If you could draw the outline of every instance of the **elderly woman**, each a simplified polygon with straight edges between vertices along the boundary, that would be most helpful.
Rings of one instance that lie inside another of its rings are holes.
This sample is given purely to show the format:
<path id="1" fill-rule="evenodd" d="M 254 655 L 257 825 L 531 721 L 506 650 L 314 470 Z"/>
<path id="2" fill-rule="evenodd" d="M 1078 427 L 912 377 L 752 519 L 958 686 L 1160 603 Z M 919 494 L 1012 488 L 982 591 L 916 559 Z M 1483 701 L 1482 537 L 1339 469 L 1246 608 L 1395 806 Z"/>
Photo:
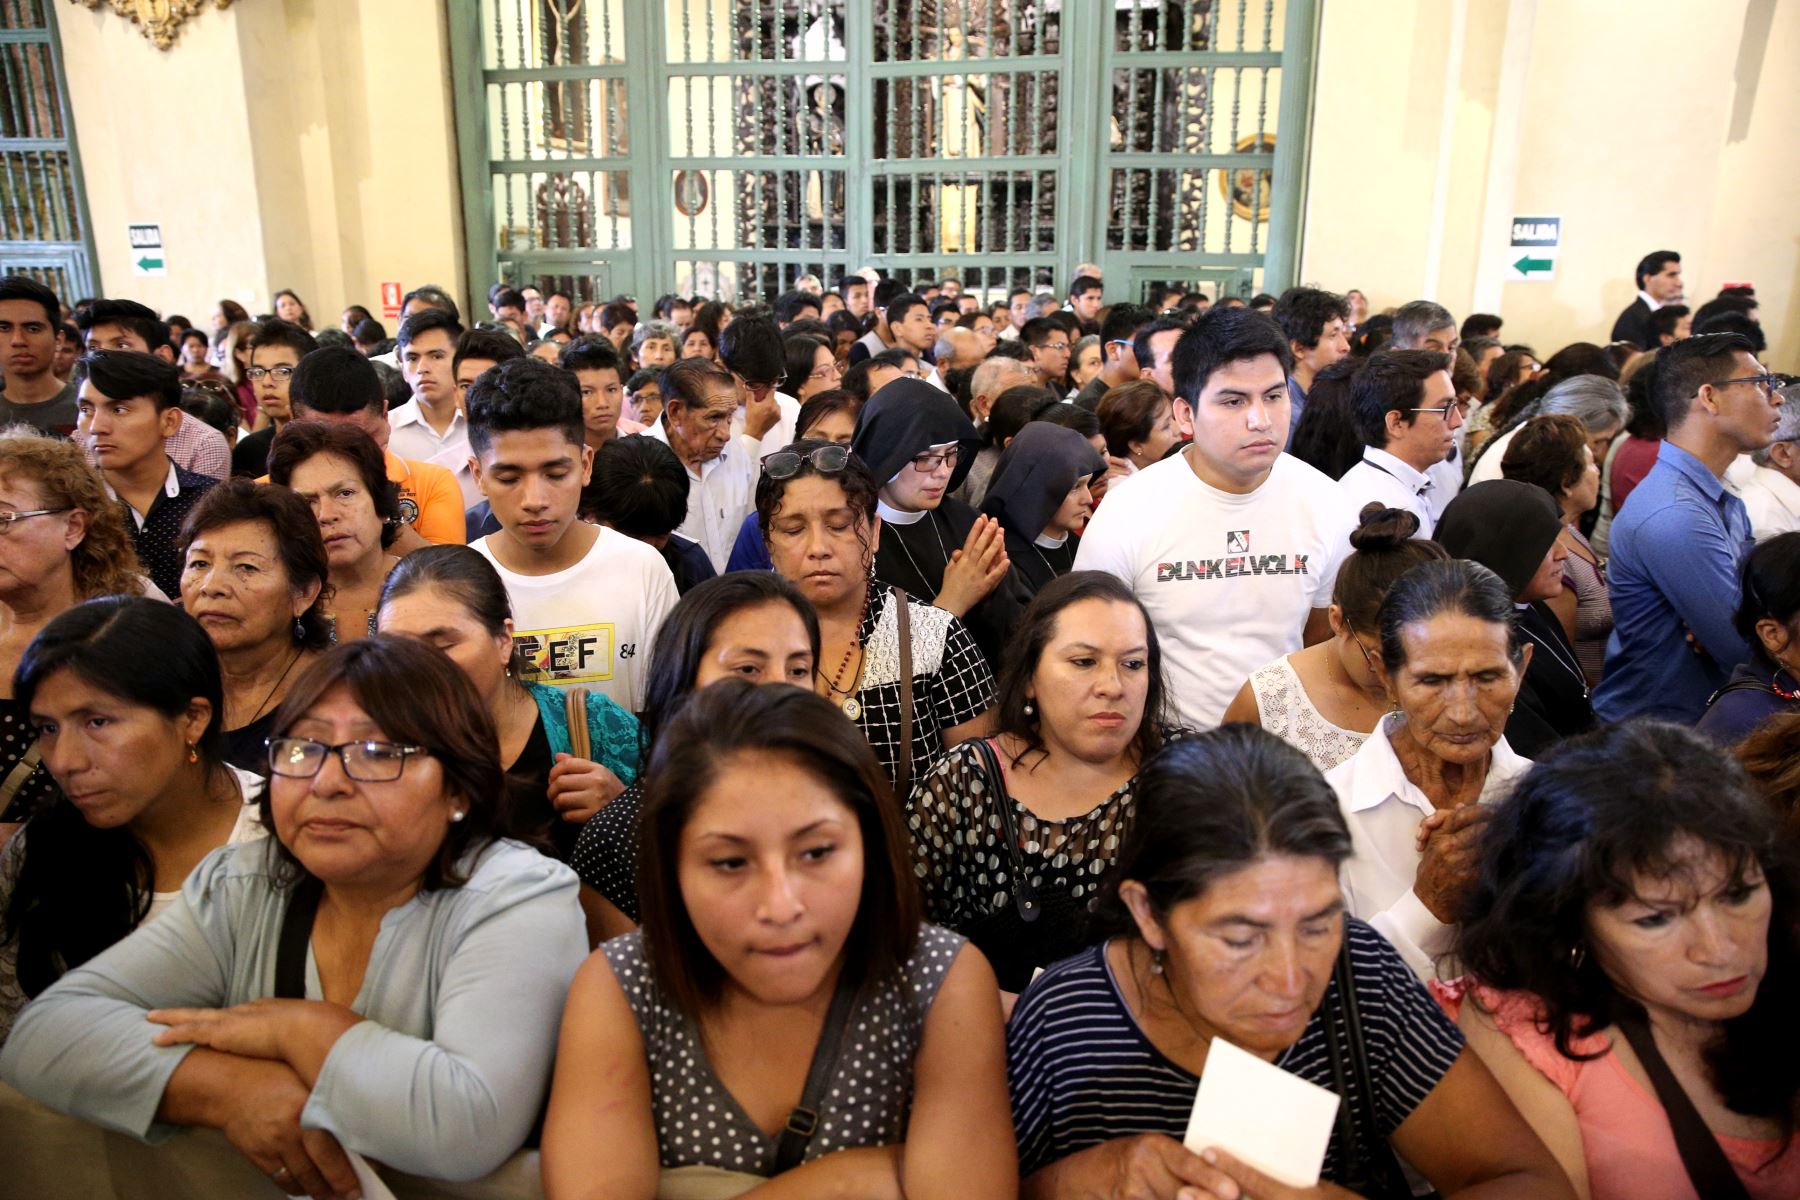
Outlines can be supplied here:
<path id="1" fill-rule="evenodd" d="M 1127 460 L 1138 470 L 1161 460 L 1182 441 L 1170 396 L 1151 380 L 1139 379 L 1110 389 L 1102 396 L 1096 411 L 1110 455 Z"/>
<path id="2" fill-rule="evenodd" d="M 278 838 L 217 850 L 201 863 L 168 913 L 61 979 L 22 1014 L 0 1060 L 0 1077 L 53 1109 L 138 1137 L 160 1140 L 183 1125 L 218 1128 L 258 1171 L 287 1192 L 350 1194 L 357 1186 L 345 1150 L 438 1179 L 471 1179 L 491 1172 L 522 1144 L 541 1110 L 564 994 L 586 949 L 573 872 L 526 847 L 494 838 L 502 779 L 493 725 L 469 682 L 449 659 L 411 639 L 378 637 L 338 647 L 307 669 L 281 708 L 267 753 L 273 776 L 261 813 Z"/>
<path id="3" fill-rule="evenodd" d="M 1301 750 L 1323 772 L 1353 756 L 1392 707 L 1378 661 L 1369 648 L 1379 646 L 1377 613 L 1393 582 L 1416 565 L 1448 557 L 1437 543 L 1415 537 L 1421 524 L 1416 513 L 1367 504 L 1350 539 L 1353 551 L 1337 571 L 1328 617 L 1333 637 L 1277 659 L 1254 671 L 1224 714 L 1223 722 L 1245 721 L 1262 726 Z"/>
<path id="4" fill-rule="evenodd" d="M 1493 480 L 1471 485 L 1445 508 L 1435 538 L 1451 555 L 1477 562 L 1495 572 L 1513 592 L 1515 623 L 1520 635 L 1534 650 L 1506 730 L 1509 741 L 1522 754 L 1533 757 L 1559 740 L 1591 729 L 1595 722 L 1588 686 L 1572 640 L 1549 603 L 1563 594 L 1567 558 L 1564 516 L 1556 500 L 1540 487 L 1514 480 Z"/>
<path id="5" fill-rule="evenodd" d="M 1755 794 L 1731 757 L 1689 730 L 1650 722 L 1622 725 L 1566 743 L 1535 766 L 1495 810 L 1479 847 L 1476 881 L 1455 950 L 1470 977 L 1445 991 L 1446 1005 L 1584 1200 L 1743 1197 L 1772 1200 L 1800 1195 L 1800 1150 L 1792 1140 L 1800 1077 L 1793 1013 L 1800 1002 L 1800 948 L 1796 944 L 1795 886 L 1777 815 Z"/>
<path id="6" fill-rule="evenodd" d="M 1158 639 L 1140 603 L 1122 582 L 1103 572 L 1081 572 L 1057 578 L 1038 593 L 1015 632 L 999 682 L 996 736 L 965 742 L 947 753 L 918 783 L 907 805 L 914 857 L 929 917 L 970 937 L 993 964 L 1003 991 L 1020 993 L 1037 970 L 1085 945 L 1083 919 L 1117 854 L 1119 833 L 1130 825 L 1138 768 L 1170 737 Z M 997 831 L 1008 849 L 993 854 L 969 852 Z"/>
<path id="7" fill-rule="evenodd" d="M 190 514 L 185 526 L 181 603 L 208 633 L 220 660 L 225 688 L 222 715 L 227 762 L 247 770 L 267 774 L 265 743 L 277 710 L 305 664 L 330 644 L 330 623 L 323 610 L 328 564 L 319 525 L 304 501 L 287 488 L 232 478 L 208 492 Z"/>
<path id="8" fill-rule="evenodd" d="M 1005 550 L 1018 586 L 1014 594 L 1027 598 L 1072 569 L 1080 537 L 1095 506 L 1093 491 L 1108 470 L 1105 459 L 1076 429 L 1041 421 L 1028 424 L 1003 452 L 982 505 L 982 512 L 1000 523 L 1005 535 Z"/>
<path id="9" fill-rule="evenodd" d="M 37 754 L 35 730 L 24 706 L 11 693 L 12 676 L 27 646 L 52 619 L 85 599 L 109 594 L 140 595 L 156 592 L 142 572 L 119 505 L 109 497 L 97 473 L 87 465 L 80 448 L 68 441 L 43 436 L 33 428 L 16 427 L 0 432 L 0 633 L 0 834 L 58 795 Z"/>
<path id="10" fill-rule="evenodd" d="M 967 628 L 945 608 L 923 604 L 875 580 L 876 539 L 887 534 L 877 516 L 879 487 L 869 469 L 849 450 L 828 441 L 802 441 L 765 458 L 756 493 L 756 512 L 775 570 L 797 586 L 818 613 L 822 652 L 816 666 L 818 687 L 863 729 L 899 794 L 904 795 L 946 748 L 991 731 L 992 673 Z"/>
<path id="11" fill-rule="evenodd" d="M 262 835 L 251 796 L 258 779 L 225 765 L 219 723 L 221 685 L 217 660 L 202 629 L 181 610 L 161 600 L 112 596 L 88 601 L 63 612 L 36 636 L 17 669 L 13 687 L 36 729 L 34 744 L 64 796 L 36 813 L 0 852 L 0 1041 L 4 1041 L 19 1008 L 57 979 L 176 904 L 181 883 L 200 860 L 219 846 Z"/>
<path id="12" fill-rule="evenodd" d="M 1623 431 L 1630 412 L 1624 391 L 1614 378 L 1598 374 L 1581 374 L 1564 379 L 1548 389 L 1542 398 L 1528 404 L 1514 416 L 1510 424 L 1483 446 L 1470 475 L 1470 484 L 1503 478 L 1504 455 L 1526 421 L 1539 416 L 1560 415 L 1573 417 L 1583 425 L 1595 463 L 1603 463 L 1614 439 Z"/>
<path id="13" fill-rule="evenodd" d="M 677 1194 L 673 1173 L 734 1173 L 742 1190 L 779 1177 L 765 1194 L 941 1199 L 1014 1196 L 1017 1188 L 994 977 L 980 954 L 955 935 L 922 921 L 901 814 L 866 740 L 831 704 L 809 691 L 729 680 L 702 692 L 676 717 L 651 762 L 642 832 L 644 929 L 607 943 L 581 970 L 569 995 L 542 1149 L 546 1192 L 553 1200 L 602 1196 L 633 1200 Z"/>
<path id="14" fill-rule="evenodd" d="M 1598 684 L 1613 620 L 1603 560 L 1580 531 L 1579 522 L 1598 505 L 1601 471 L 1583 426 L 1574 417 L 1542 415 L 1527 422 L 1512 439 L 1501 462 L 1504 478 L 1540 486 L 1558 502 L 1564 526 L 1558 540 L 1565 553 L 1563 593 L 1547 601 L 1573 646 L 1588 688 Z"/>
<path id="15" fill-rule="evenodd" d="M 469 678 L 485 704 L 499 734 L 500 760 L 511 788 L 508 830 L 516 836 L 547 840 L 566 860 L 584 824 L 637 779 L 640 730 L 637 719 L 603 694 L 555 687 L 522 679 L 517 671 L 510 600 L 498 571 L 486 557 L 469 546 L 429 546 L 406 556 L 389 576 L 380 599 L 379 631 L 414 636 L 446 653 Z"/>
<path id="16" fill-rule="evenodd" d="M 1104 942 L 1046 970 L 1022 996 L 1008 1027 L 1008 1065 L 1026 1200 L 1195 1196 L 1295 1200 L 1305 1196 L 1409 1196 L 1396 1152 L 1444 1195 L 1570 1200 L 1573 1195 L 1552 1159 L 1386 940 L 1347 913 L 1339 870 L 1352 853 L 1351 833 L 1329 786 L 1299 752 L 1254 726 L 1231 725 L 1169 745 L 1141 770 L 1134 817 L 1102 904 Z M 1217 1148 L 1198 1155 L 1181 1143 L 1215 1037 L 1339 1095 L 1340 1102 L 1318 1189 L 1290 1189 Z"/>
<path id="17" fill-rule="evenodd" d="M 397 485 L 388 478 L 381 449 L 366 432 L 346 424 L 297 420 L 276 434 L 269 457 L 270 482 L 293 491 L 312 508 L 326 552 L 331 586 L 328 614 L 335 642 L 348 641 L 374 634 L 382 586 L 399 559 L 388 551 L 404 527 Z"/>
<path id="18" fill-rule="evenodd" d="M 1512 624 L 1512 598 L 1501 578 L 1477 563 L 1453 559 L 1414 566 L 1392 585 L 1378 612 L 1379 668 L 1396 711 L 1379 723 L 1358 752 L 1324 776 L 1338 795 L 1357 846 L 1343 873 L 1350 910 L 1382 933 L 1420 977 L 1431 977 L 1434 957 L 1446 950 L 1469 882 L 1469 861 L 1485 810 L 1480 803 L 1503 794 L 1530 764 L 1513 751 L 1502 734 L 1530 655 Z"/>

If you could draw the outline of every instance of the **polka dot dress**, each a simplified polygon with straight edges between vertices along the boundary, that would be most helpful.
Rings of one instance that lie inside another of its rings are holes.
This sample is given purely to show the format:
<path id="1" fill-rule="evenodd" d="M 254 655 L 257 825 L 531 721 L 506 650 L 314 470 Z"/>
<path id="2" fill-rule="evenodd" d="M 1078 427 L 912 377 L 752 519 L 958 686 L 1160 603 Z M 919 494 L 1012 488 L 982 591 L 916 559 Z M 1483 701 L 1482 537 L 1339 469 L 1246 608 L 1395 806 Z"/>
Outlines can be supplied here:
<path id="1" fill-rule="evenodd" d="M 805 1150 L 804 1162 L 838 1150 L 898 1144 L 905 1138 L 913 1092 L 912 1074 L 927 1012 L 964 939 L 939 927 L 922 925 L 918 945 L 901 978 L 884 979 L 850 1014 L 843 1047 L 823 1105 L 819 1128 Z M 762 1175 L 772 1174 L 778 1141 L 755 1125 L 717 1078 L 705 1056 L 698 1028 L 663 996 L 650 971 L 639 933 L 611 940 L 602 947 L 638 1021 L 648 1059 L 661 1162 L 666 1167 L 701 1165 Z"/>
<path id="2" fill-rule="evenodd" d="M 0 780 L 10 774 L 37 741 L 37 734 L 23 705 L 10 698 L 0 699 Z M 12 801 L 0 815 L 0 822 L 23 822 L 40 809 L 58 798 L 60 794 L 48 772 L 40 762 L 23 781 Z"/>

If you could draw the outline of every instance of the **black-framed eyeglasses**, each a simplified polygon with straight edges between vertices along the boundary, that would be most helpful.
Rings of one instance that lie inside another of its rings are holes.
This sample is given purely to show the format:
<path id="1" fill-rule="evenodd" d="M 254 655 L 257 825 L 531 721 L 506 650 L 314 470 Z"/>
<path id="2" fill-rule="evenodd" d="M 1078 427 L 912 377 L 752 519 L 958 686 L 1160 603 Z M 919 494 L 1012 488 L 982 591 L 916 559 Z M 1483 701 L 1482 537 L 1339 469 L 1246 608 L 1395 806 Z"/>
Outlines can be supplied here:
<path id="1" fill-rule="evenodd" d="M 1441 406 L 1423 407 L 1416 407 L 1406 410 L 1412 413 L 1430 413 L 1438 415 L 1444 421 L 1448 422 L 1453 411 L 1459 414 L 1463 411 L 1462 404 L 1459 400 L 1453 399 Z"/>
<path id="2" fill-rule="evenodd" d="M 288 778 L 311 779 L 318 774 L 330 753 L 338 756 L 345 773 L 350 779 L 362 782 L 384 782 L 399 779 L 408 757 L 431 753 L 427 748 L 373 740 L 362 740 L 330 745 L 311 739 L 292 737 L 268 739 L 268 763 L 272 774 Z"/>
<path id="3" fill-rule="evenodd" d="M 1765 394 L 1771 394 L 1779 388 L 1785 386 L 1786 377 L 1766 372 L 1759 375 L 1732 378 L 1716 382 L 1714 386 L 1721 387 L 1739 383 L 1753 383 Z"/>
<path id="4" fill-rule="evenodd" d="M 61 507 L 18 511 L 8 510 L 0 510 L 0 530 L 9 530 L 16 522 L 37 516 L 58 514 L 73 511 L 69 505 Z"/>
<path id="5" fill-rule="evenodd" d="M 848 447 L 833 444 L 816 448 L 804 454 L 789 450 L 778 451 L 762 458 L 763 473 L 773 480 L 786 480 L 797 476 L 805 465 L 809 464 L 819 473 L 829 475 L 844 471 L 850 456 Z"/>
<path id="6" fill-rule="evenodd" d="M 960 447 L 952 446 L 944 449 L 931 451 L 914 456 L 910 461 L 913 468 L 920 474 L 930 474 L 948 464 L 954 467 L 960 457 Z"/>
<path id="7" fill-rule="evenodd" d="M 253 381 L 259 381 L 271 375 L 278 380 L 289 380 L 295 372 L 296 368 L 292 366 L 283 365 L 272 368 L 251 367 L 245 371 L 246 377 Z"/>

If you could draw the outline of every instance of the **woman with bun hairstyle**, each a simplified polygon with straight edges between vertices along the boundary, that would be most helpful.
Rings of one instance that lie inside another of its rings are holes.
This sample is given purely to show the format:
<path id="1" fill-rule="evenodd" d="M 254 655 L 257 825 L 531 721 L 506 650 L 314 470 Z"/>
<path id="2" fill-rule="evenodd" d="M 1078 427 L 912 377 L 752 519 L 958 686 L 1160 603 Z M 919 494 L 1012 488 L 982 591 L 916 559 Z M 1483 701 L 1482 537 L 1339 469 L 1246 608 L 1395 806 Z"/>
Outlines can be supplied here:
<path id="1" fill-rule="evenodd" d="M 1339 569 L 1328 614 L 1333 638 L 1272 661 L 1252 674 L 1225 713 L 1223 721 L 1256 723 L 1300 749 L 1323 772 L 1354 754 L 1391 706 L 1378 666 L 1380 647 L 1377 613 L 1392 583 L 1413 566 L 1449 557 L 1436 542 L 1415 538 L 1420 519 L 1412 513 L 1371 503 L 1361 511 L 1359 527 L 1350 536 L 1354 552 Z"/>

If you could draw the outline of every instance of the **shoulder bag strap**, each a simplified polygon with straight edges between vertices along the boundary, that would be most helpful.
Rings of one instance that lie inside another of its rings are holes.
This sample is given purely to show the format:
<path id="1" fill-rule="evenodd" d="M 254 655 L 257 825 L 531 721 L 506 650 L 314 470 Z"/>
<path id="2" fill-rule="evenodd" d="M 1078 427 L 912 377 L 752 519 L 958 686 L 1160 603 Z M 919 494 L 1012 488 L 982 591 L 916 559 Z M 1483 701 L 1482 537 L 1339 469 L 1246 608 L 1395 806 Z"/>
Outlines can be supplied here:
<path id="1" fill-rule="evenodd" d="M 856 995 L 848 974 L 841 971 L 808 1072 L 799 1104 L 791 1111 L 779 1139 L 773 1172 L 779 1174 L 798 1166 L 819 1125 L 821 1105 L 838 1061 L 850 1012 Z"/>
<path id="2" fill-rule="evenodd" d="M 565 707 L 568 723 L 572 757 L 592 760 L 592 754 L 588 721 L 588 692 L 584 689 L 573 688 L 565 690 Z"/>
<path id="3" fill-rule="evenodd" d="M 1617 1025 L 1643 1065 L 1669 1121 L 1685 1171 L 1698 1194 L 1711 1200 L 1748 1200 L 1748 1192 L 1725 1156 L 1713 1132 L 1709 1129 L 1658 1049 L 1648 1026 L 1635 1016 L 1618 1020 Z"/>
<path id="4" fill-rule="evenodd" d="M 1013 900 L 1021 921 L 1035 922 L 1041 913 L 1036 892 L 1023 863 L 1012 804 L 997 755 L 991 744 L 984 738 L 976 737 L 969 742 L 981 762 L 989 792 L 1001 820 L 1002 832 L 1010 862 Z"/>
<path id="5" fill-rule="evenodd" d="M 912 735 L 914 720 L 913 662 L 908 595 L 902 588 L 894 587 L 891 592 L 897 608 L 896 612 L 899 656 L 899 681 L 901 690 L 900 741 L 896 764 L 897 776 L 897 802 L 904 806 L 909 797 L 912 769 Z"/>
<path id="6" fill-rule="evenodd" d="M 1328 1014 L 1324 1024 L 1334 1084 L 1341 1100 L 1338 1117 L 1342 1168 L 1349 1184 L 1369 1191 L 1373 1196 L 1393 1198 L 1411 1196 L 1411 1189 L 1383 1135 L 1375 1103 L 1375 1081 L 1360 1020 L 1360 1010 L 1355 987 L 1349 936 L 1347 930 L 1333 971 L 1347 1045 L 1341 1045 Z M 1363 1126 L 1374 1160 L 1365 1163 L 1357 1127 Z M 1348 1101 L 1349 1080 L 1354 1077 L 1357 1100 L 1354 1113 Z"/>
<path id="7" fill-rule="evenodd" d="M 304 999 L 306 991 L 305 963 L 315 917 L 322 894 L 322 883 L 308 875 L 294 887 L 280 929 L 275 967 L 275 997 L 282 999 Z"/>
<path id="8" fill-rule="evenodd" d="M 39 765 L 41 760 L 41 748 L 35 737 L 25 753 L 0 783 L 0 812 L 9 806 Z"/>

